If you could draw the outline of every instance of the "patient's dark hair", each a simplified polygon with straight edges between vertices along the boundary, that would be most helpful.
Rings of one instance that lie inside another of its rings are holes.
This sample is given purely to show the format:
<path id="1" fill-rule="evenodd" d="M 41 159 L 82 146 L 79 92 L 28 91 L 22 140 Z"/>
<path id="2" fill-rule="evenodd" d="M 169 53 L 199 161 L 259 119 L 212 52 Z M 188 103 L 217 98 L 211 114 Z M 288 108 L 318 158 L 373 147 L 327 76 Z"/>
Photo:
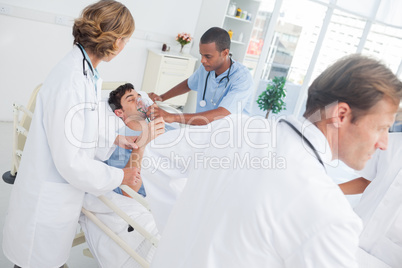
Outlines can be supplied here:
<path id="1" fill-rule="evenodd" d="M 226 49 L 230 49 L 231 40 L 227 31 L 221 28 L 217 27 L 212 27 L 203 34 L 200 40 L 201 45 L 202 44 L 207 44 L 215 42 L 216 47 L 219 52 L 221 52 Z"/>
<path id="2" fill-rule="evenodd" d="M 121 99 L 126 92 L 129 91 L 134 90 L 134 86 L 130 83 L 126 83 L 126 84 L 120 86 L 116 89 L 111 92 L 110 91 L 108 102 L 112 110 L 114 111 L 117 109 L 122 109 L 121 103 Z"/>

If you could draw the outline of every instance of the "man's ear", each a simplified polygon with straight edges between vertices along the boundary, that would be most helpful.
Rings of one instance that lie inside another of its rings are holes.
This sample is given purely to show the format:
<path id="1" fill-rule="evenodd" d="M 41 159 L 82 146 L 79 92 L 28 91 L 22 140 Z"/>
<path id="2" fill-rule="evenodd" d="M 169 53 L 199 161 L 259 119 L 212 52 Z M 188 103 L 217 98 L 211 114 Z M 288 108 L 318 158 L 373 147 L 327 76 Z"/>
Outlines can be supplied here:
<path id="1" fill-rule="evenodd" d="M 341 126 L 347 122 L 350 122 L 352 118 L 352 112 L 350 107 L 347 103 L 343 102 L 340 102 L 335 105 L 331 115 L 330 118 L 332 119 L 331 122 L 336 128 L 340 128 Z"/>
<path id="2" fill-rule="evenodd" d="M 114 112 L 116 115 L 117 116 L 121 118 L 123 118 L 123 113 L 122 109 L 116 109 Z"/>
<path id="3" fill-rule="evenodd" d="M 229 49 L 226 49 L 221 52 L 223 57 L 225 57 L 229 55 Z"/>

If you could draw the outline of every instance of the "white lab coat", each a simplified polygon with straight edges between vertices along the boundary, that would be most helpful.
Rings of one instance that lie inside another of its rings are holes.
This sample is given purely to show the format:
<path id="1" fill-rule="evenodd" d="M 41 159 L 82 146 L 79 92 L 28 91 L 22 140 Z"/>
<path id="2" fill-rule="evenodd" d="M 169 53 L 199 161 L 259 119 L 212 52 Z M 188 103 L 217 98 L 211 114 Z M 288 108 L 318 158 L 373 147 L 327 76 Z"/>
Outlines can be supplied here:
<path id="1" fill-rule="evenodd" d="M 115 137 L 103 140 L 99 138 L 98 120 L 100 119 L 98 102 L 100 97 L 101 81 L 98 81 L 98 90 L 96 95 L 94 82 L 91 78 L 92 74 L 87 65 L 88 76 L 83 76 L 83 56 L 77 46 L 54 68 L 44 83 L 37 97 L 36 108 L 25 147 L 17 178 L 11 194 L 9 208 L 5 223 L 3 234 L 3 252 L 14 263 L 24 268 L 33 267 L 38 268 L 59 267 L 67 261 L 76 230 L 85 191 L 95 195 L 99 195 L 111 190 L 120 185 L 123 178 L 123 171 L 109 166 L 100 161 L 108 157 L 111 144 Z"/>
<path id="2" fill-rule="evenodd" d="M 355 208 L 356 213 L 362 218 L 364 228 L 360 238 L 360 247 L 364 250 L 392 267 L 402 267 L 402 165 L 401 161 L 402 157 L 402 133 L 391 133 L 389 137 L 389 143 L 387 151 L 378 150 L 373 157 L 368 162 L 365 167 L 359 174 L 363 177 L 371 181 L 370 185 L 365 190 L 359 203 Z"/>
<path id="3" fill-rule="evenodd" d="M 187 133 L 174 147 L 156 149 L 154 143 L 150 145 L 144 157 L 149 158 L 147 162 L 158 164 L 157 159 L 170 159 L 169 164 L 156 166 L 141 167 L 146 187 L 147 179 L 167 181 L 171 178 L 187 176 L 188 181 L 169 217 L 151 267 L 157 268 L 246 267 L 357 267 L 355 254 L 358 247 L 358 237 L 361 230 L 361 221 L 353 211 L 339 187 L 329 177 L 310 149 L 291 128 L 283 123 L 268 121 L 260 117 L 254 118 L 238 115 L 231 115 L 205 126 L 186 129 Z M 324 163 L 329 163 L 332 157 L 326 137 L 312 124 L 301 131 L 319 152 Z M 178 164 L 176 158 L 189 159 L 189 165 Z M 302 129 L 301 123 L 293 119 L 289 119 L 297 129 Z M 163 139 L 176 134 L 172 131 L 163 135 Z M 177 157 L 170 155 L 172 150 L 176 152 Z"/>

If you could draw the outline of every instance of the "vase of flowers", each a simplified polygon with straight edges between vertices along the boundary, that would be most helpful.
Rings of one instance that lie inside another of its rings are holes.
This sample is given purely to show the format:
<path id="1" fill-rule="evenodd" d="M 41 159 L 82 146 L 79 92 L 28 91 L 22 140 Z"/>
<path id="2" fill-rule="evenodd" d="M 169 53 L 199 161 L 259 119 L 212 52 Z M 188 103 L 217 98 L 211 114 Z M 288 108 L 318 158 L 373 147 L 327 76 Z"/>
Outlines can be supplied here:
<path id="1" fill-rule="evenodd" d="M 190 34 L 186 33 L 179 33 L 176 38 L 176 40 L 181 46 L 180 53 L 183 53 L 183 50 L 184 46 L 192 41 L 192 36 L 191 38 Z"/>

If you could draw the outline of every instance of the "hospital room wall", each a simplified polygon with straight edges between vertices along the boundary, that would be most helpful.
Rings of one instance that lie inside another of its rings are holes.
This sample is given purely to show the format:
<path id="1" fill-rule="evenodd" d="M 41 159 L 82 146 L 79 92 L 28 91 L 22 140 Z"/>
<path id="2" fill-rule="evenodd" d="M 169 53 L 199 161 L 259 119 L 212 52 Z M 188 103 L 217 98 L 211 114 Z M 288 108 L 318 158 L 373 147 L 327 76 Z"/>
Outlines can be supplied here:
<path id="1" fill-rule="evenodd" d="M 72 20 L 77 17 L 83 8 L 94 1 L 90 0 L 64 0 L 60 1 L 44 0 L 0 0 L 0 7 L 5 6 L 10 8 L 10 15 L 0 14 L 0 91 L 2 95 L 0 99 L 0 121 L 12 121 L 12 103 L 16 102 L 24 105 L 28 102 L 31 92 L 38 84 L 42 83 L 53 67 L 72 47 L 73 39 L 71 35 Z M 98 69 L 104 81 L 123 81 L 132 82 L 137 88 L 141 88 L 142 79 L 145 67 L 148 48 L 160 48 L 164 42 L 169 44 L 172 50 L 179 50 L 179 46 L 174 38 L 180 32 L 189 32 L 198 40 L 203 32 L 211 26 L 220 26 L 229 0 L 222 1 L 218 5 L 211 0 L 174 0 L 170 1 L 160 0 L 143 1 L 139 0 L 120 0 L 132 11 L 136 24 L 136 30 L 130 41 L 120 55 L 110 62 L 101 64 Z M 192 55 L 198 57 L 198 41 L 186 48 Z M 56 17 L 62 18 L 62 24 L 56 24 Z"/>

